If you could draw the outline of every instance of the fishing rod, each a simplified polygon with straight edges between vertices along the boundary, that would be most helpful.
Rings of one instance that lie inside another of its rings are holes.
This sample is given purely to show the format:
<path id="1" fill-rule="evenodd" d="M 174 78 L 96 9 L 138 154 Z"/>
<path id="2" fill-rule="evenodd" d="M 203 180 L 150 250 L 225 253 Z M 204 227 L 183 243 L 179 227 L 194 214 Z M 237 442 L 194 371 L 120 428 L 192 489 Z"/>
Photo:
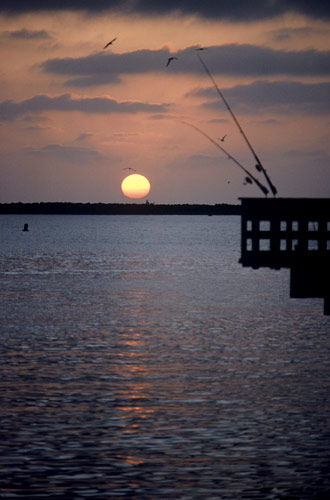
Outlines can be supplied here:
<path id="1" fill-rule="evenodd" d="M 269 177 L 266 170 L 263 166 L 255 151 L 244 132 L 232 110 L 220 89 L 217 84 L 208 68 L 199 53 L 197 51 L 197 55 L 205 71 L 211 80 L 215 88 L 222 100 L 239 130 L 243 137 L 250 150 L 253 155 L 256 162 L 256 169 L 264 174 L 266 180 L 271 190 L 274 197 L 276 196 L 277 192 L 276 188 Z"/>
<path id="2" fill-rule="evenodd" d="M 205 137 L 217 147 L 224 153 L 227 155 L 228 159 L 232 160 L 236 165 L 244 171 L 247 176 L 248 176 L 246 180 L 249 179 L 249 182 L 253 181 L 265 195 L 266 197 L 269 191 L 252 173 L 251 173 L 238 161 L 217 142 L 210 136 L 198 127 L 194 125 L 184 121 L 180 122 L 191 127 L 197 131 Z"/>

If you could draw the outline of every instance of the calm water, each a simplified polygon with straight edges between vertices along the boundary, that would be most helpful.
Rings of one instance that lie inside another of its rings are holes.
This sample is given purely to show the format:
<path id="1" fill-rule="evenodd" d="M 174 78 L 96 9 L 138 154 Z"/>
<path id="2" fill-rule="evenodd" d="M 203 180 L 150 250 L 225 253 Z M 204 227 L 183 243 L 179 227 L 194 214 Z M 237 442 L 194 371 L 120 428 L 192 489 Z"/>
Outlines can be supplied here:
<path id="1" fill-rule="evenodd" d="M 240 217 L 170 216 L 0 216 L 1 243 L 0 252 L 0 373 L 1 377 L 0 498 L 132 499 L 234 499 L 297 500 L 330 498 L 329 460 L 330 456 L 330 317 L 323 316 L 323 301 L 318 299 L 289 299 L 289 271 L 243 269 L 238 263 L 240 248 Z M 24 222 L 29 222 L 30 232 L 21 232 Z"/>

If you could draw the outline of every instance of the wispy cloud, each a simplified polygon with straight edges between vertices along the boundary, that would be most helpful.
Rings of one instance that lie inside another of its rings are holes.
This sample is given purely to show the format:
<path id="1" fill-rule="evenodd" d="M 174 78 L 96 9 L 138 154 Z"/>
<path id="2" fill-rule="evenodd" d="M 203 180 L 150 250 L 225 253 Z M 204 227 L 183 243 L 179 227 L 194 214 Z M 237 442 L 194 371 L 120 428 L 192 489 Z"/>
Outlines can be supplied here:
<path id="1" fill-rule="evenodd" d="M 62 161 L 79 164 L 83 164 L 94 163 L 104 159 L 104 156 L 99 153 L 98 151 L 84 147 L 68 146 L 57 144 L 50 144 L 46 146 L 38 149 L 36 148 L 25 148 L 24 153 L 40 158 L 43 160 L 49 159 Z"/>
<path id="2" fill-rule="evenodd" d="M 212 156 L 200 154 L 195 154 L 197 155 L 191 155 L 191 156 L 187 158 L 187 165 L 188 165 L 194 168 L 219 168 L 219 166 L 222 166 L 228 164 L 228 158 L 217 155 L 218 156 Z"/>
<path id="3" fill-rule="evenodd" d="M 305 38 L 312 36 L 316 36 L 323 35 L 328 36 L 329 32 L 326 28 L 322 28 L 319 26 L 305 26 L 297 28 L 290 27 L 286 28 L 282 28 L 274 30 L 269 33 L 271 39 L 278 42 L 285 41 L 290 41 L 296 39 L 300 39 Z"/>
<path id="4" fill-rule="evenodd" d="M 299 150 L 288 150 L 281 155 L 285 158 L 293 158 L 291 159 L 302 158 L 323 159 L 327 159 L 329 158 L 329 154 L 323 150 L 313 150 L 309 151 Z"/>
<path id="5" fill-rule="evenodd" d="M 38 30 L 19 29 L 21 30 L 9 31 L 5 31 L 1 32 L 0 36 L 8 39 L 21 40 L 27 41 L 30 40 L 48 40 L 52 38 L 52 37 L 47 31 L 43 30 Z"/>
<path id="6" fill-rule="evenodd" d="M 78 142 L 79 143 L 87 141 L 92 137 L 93 137 L 93 134 L 89 133 L 82 133 L 76 138 L 74 142 Z"/>
<path id="7" fill-rule="evenodd" d="M 118 101 L 114 99 L 103 97 L 85 98 L 74 98 L 69 94 L 52 97 L 47 95 L 40 95 L 18 102 L 14 102 L 11 100 L 7 100 L 0 103 L 0 121 L 7 121 L 14 120 L 29 113 L 37 114 L 47 111 L 54 111 L 69 112 L 76 111 L 86 113 L 106 114 L 109 113 L 123 113 L 134 114 L 139 112 L 150 113 L 166 112 L 166 105 L 145 103 L 137 101 Z"/>

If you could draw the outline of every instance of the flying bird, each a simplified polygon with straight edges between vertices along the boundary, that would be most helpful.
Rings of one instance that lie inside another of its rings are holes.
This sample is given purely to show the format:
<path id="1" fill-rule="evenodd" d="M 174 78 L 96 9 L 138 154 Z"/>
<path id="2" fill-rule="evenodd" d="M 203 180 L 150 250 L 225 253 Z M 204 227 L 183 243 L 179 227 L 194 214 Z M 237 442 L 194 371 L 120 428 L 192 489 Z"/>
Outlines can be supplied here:
<path id="1" fill-rule="evenodd" d="M 123 170 L 128 170 L 137 171 L 135 169 L 130 167 L 125 167 L 127 168 L 123 168 Z"/>
<path id="2" fill-rule="evenodd" d="M 172 56 L 174 57 L 171 57 L 169 58 L 167 63 L 166 66 L 167 67 L 170 63 L 172 60 L 176 60 L 179 58 Z"/>
<path id="3" fill-rule="evenodd" d="M 195 50 L 198 51 L 206 50 L 206 48 L 202 47 L 200 47 Z"/>
<path id="4" fill-rule="evenodd" d="M 224 141 L 227 135 L 226 133 L 222 138 L 219 138 L 221 142 L 225 142 Z"/>
<path id="5" fill-rule="evenodd" d="M 113 39 L 104 46 L 103 49 L 105 49 L 113 43 L 117 38 L 115 38 Z"/>

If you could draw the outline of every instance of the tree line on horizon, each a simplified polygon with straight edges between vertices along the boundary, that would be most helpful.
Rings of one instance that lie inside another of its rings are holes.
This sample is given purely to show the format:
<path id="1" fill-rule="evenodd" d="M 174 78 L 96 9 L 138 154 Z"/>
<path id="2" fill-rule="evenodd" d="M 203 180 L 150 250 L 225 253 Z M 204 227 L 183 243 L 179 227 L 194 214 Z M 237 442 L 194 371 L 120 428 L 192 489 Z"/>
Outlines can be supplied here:
<path id="1" fill-rule="evenodd" d="M 131 203 L 124 204 L 118 203 L 85 203 L 63 202 L 38 202 L 30 203 L 15 202 L 11 203 L 4 203 L 0 204 L 0 214 L 56 214 L 107 215 L 142 215 L 146 214 L 155 215 L 241 215 L 241 206 L 232 204 L 217 204 L 213 205 L 203 204 L 157 204 L 147 202 L 143 204 Z"/>

